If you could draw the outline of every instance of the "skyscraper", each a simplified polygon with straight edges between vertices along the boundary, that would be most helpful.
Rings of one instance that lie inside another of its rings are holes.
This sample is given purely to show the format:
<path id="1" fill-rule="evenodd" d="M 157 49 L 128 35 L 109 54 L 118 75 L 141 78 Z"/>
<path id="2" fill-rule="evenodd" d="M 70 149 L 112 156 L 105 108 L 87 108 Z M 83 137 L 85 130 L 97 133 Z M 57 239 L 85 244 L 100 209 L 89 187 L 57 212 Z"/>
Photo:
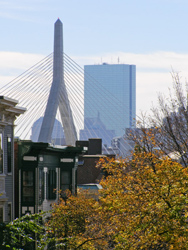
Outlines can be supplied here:
<path id="1" fill-rule="evenodd" d="M 125 128 L 130 128 L 135 126 L 136 108 L 136 65 L 120 64 L 110 64 L 104 63 L 101 65 L 85 65 L 84 68 L 84 120 L 85 118 L 84 130 L 88 129 L 86 125 L 88 119 L 95 118 L 100 115 L 100 119 L 102 123 L 103 123 L 107 130 L 114 130 L 116 136 L 121 136 L 125 133 Z M 80 133 L 80 139 L 87 139 L 82 137 Z"/>

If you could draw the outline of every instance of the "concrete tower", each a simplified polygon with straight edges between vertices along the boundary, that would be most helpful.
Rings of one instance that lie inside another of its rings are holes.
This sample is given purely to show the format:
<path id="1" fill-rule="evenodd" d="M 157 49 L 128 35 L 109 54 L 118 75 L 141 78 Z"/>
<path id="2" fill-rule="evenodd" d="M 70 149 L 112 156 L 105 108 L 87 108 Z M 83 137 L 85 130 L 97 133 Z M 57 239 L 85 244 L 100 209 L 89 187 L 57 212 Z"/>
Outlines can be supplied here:
<path id="1" fill-rule="evenodd" d="M 71 110 L 65 85 L 64 80 L 63 52 L 63 27 L 62 22 L 58 19 L 55 24 L 54 41 L 54 47 L 53 70 L 53 79 L 51 88 L 46 108 L 41 128 L 39 136 L 38 142 L 51 142 L 51 138 L 55 119 L 58 106 L 59 108 L 62 122 L 64 130 L 65 136 L 66 145 L 74 145 L 77 139 L 76 130 L 74 124 Z"/>

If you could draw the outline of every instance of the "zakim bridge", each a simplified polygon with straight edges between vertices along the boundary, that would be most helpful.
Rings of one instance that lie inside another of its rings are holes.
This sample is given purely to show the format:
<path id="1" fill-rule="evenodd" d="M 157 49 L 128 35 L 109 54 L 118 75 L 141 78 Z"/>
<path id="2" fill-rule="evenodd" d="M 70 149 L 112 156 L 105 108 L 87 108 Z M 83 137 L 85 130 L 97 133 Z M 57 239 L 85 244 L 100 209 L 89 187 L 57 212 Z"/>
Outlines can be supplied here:
<path id="1" fill-rule="evenodd" d="M 87 123 L 84 123 L 84 109 L 88 108 L 92 114 L 92 97 L 94 100 L 97 96 L 103 100 L 103 104 L 108 106 L 110 102 L 117 107 L 114 116 L 106 114 L 106 119 L 112 123 L 121 121 L 121 102 L 105 89 L 94 79 L 89 75 L 84 74 L 84 69 L 82 68 L 66 54 L 63 51 L 63 33 L 62 22 L 58 19 L 55 24 L 54 39 L 54 52 L 49 55 L 19 76 L 4 86 L 0 90 L 1 94 L 19 101 L 19 106 L 25 107 L 27 110 L 24 115 L 19 116 L 15 122 L 15 136 L 23 140 L 33 138 L 33 141 L 46 142 L 56 144 L 55 138 L 59 138 L 58 145 L 75 145 L 76 140 L 80 140 L 80 131 L 86 129 L 88 138 L 97 138 L 101 137 L 96 132 L 96 128 L 87 127 Z M 84 78 L 88 78 L 90 85 L 89 90 L 91 107 L 84 107 L 84 99 L 88 98 L 84 94 Z M 117 153 L 117 148 L 107 145 L 103 143 L 103 148 L 106 153 Z M 112 139 L 103 124 L 100 128 L 104 137 L 109 141 Z M 128 146 L 123 142 L 119 150 L 119 154 Z M 99 126 L 100 115 L 99 113 L 95 123 Z"/>

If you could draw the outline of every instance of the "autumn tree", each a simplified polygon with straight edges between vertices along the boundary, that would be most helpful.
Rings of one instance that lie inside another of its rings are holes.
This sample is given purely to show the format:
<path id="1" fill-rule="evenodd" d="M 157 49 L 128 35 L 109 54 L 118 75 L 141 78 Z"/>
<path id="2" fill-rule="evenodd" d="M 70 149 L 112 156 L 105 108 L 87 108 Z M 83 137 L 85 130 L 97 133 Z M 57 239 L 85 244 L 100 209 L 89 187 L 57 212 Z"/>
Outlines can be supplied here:
<path id="1" fill-rule="evenodd" d="M 66 201 L 61 200 L 59 204 L 55 205 L 52 210 L 52 215 L 48 224 L 48 233 L 54 241 L 53 249 L 101 249 L 105 250 L 112 249 L 133 249 L 143 249 L 148 250 L 153 249 L 157 250 L 178 249 L 188 249 L 188 244 L 187 240 L 188 236 L 188 194 L 188 169 L 183 167 L 178 163 L 173 161 L 169 158 L 160 158 L 153 154 L 141 150 L 134 153 L 131 160 L 100 159 L 99 165 L 106 171 L 107 175 L 101 182 L 102 188 L 100 195 L 99 200 L 89 199 L 84 196 L 78 197 L 70 196 Z"/>
<path id="2" fill-rule="evenodd" d="M 160 159 L 150 153 L 143 152 L 135 153 L 131 162 L 122 161 L 100 162 L 109 174 L 107 178 L 103 180 L 101 184 L 103 188 L 101 195 L 100 204 L 109 218 L 106 225 L 110 228 L 113 236 L 114 249 L 188 249 L 187 236 L 188 238 L 188 219 L 188 210 L 187 206 L 188 200 L 188 172 L 187 168 L 183 168 L 180 164 L 169 159 L 170 158 Z"/>
<path id="3" fill-rule="evenodd" d="M 104 225 L 105 221 L 99 202 L 91 198 L 87 198 L 86 199 L 87 195 L 82 193 L 77 197 L 70 195 L 67 200 L 61 199 L 59 203 L 53 206 L 51 216 L 49 221 L 47 224 L 48 231 L 48 235 L 51 239 L 51 249 L 86 249 L 106 249 L 106 247 L 109 243 L 107 232 L 107 227 Z"/>

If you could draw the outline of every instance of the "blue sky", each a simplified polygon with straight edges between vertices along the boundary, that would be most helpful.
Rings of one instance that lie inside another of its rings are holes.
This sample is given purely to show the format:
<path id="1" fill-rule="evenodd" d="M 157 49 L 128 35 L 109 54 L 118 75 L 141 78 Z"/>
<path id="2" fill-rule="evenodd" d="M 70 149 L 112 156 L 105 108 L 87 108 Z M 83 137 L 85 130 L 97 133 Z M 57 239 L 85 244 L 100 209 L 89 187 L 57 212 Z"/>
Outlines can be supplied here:
<path id="1" fill-rule="evenodd" d="M 64 51 L 82 66 L 85 64 L 94 64 L 104 62 L 113 63 L 117 63 L 119 57 L 120 63 L 136 64 L 137 68 L 137 112 L 146 111 L 150 108 L 152 103 L 156 104 L 157 96 L 158 92 L 166 93 L 172 81 L 170 72 L 172 68 L 181 74 L 183 84 L 188 76 L 188 34 L 187 30 L 188 18 L 188 0 L 72 0 L 0 0 L 0 80 L 1 84 L 5 84 L 13 78 L 25 71 L 28 68 L 53 51 L 53 40 L 54 24 L 59 16 L 64 26 Z"/>

